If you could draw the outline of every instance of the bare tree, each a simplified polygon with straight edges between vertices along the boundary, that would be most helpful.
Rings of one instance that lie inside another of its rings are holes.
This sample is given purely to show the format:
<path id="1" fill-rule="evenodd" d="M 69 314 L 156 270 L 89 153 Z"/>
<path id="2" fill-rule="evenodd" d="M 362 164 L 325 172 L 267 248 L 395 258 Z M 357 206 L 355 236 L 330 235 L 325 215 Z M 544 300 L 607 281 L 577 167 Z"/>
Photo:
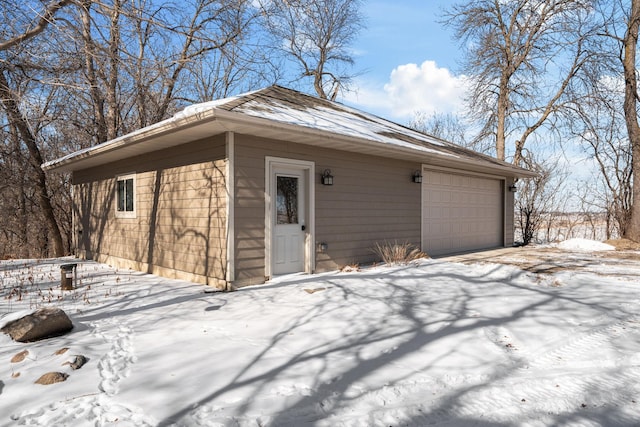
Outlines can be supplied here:
<path id="1" fill-rule="evenodd" d="M 189 63 L 183 81 L 188 83 L 182 85 L 180 90 L 185 99 L 192 102 L 224 98 L 234 93 L 243 92 L 274 83 L 280 79 L 282 71 L 269 60 L 268 50 L 265 46 L 267 39 L 263 30 L 259 8 L 254 7 L 253 2 L 244 1 L 236 3 L 234 15 L 226 11 L 226 33 L 233 34 L 224 45 L 217 46 Z M 218 32 L 223 32 L 225 28 L 221 26 Z M 181 90 L 188 87 L 188 91 Z M 217 36 L 219 40 L 224 37 Z"/>
<path id="2" fill-rule="evenodd" d="M 620 235 L 627 235 L 630 223 L 632 200 L 632 154 L 625 129 L 625 119 L 624 112 L 620 107 L 624 98 L 624 90 L 621 83 L 617 79 L 597 74 L 583 73 L 587 87 L 587 96 L 580 96 L 580 102 L 573 105 L 566 118 L 571 137 L 581 143 L 593 160 L 598 174 L 590 185 L 590 192 L 582 197 L 584 203 L 603 210 L 613 220 Z"/>
<path id="3" fill-rule="evenodd" d="M 189 0 L 176 4 L 143 0 L 114 0 L 109 3 L 97 3 L 92 0 L 83 0 L 75 28 L 75 34 L 70 34 L 69 39 L 77 40 L 76 49 L 83 62 L 83 72 L 78 74 L 75 85 L 87 90 L 75 92 L 79 105 L 89 119 L 81 122 L 93 127 L 85 129 L 95 143 L 103 142 L 135 129 L 160 121 L 175 111 L 181 103 L 202 100 L 184 79 L 192 79 L 210 55 L 226 58 L 227 49 L 240 38 L 255 15 L 248 1 Z M 221 75 L 221 79 L 229 76 Z"/>
<path id="4" fill-rule="evenodd" d="M 9 75 L 15 69 L 11 61 L 18 51 L 22 50 L 36 37 L 40 35 L 55 21 L 57 13 L 71 2 L 65 0 L 51 1 L 40 8 L 30 4 L 24 5 L 20 8 L 14 3 L 4 2 L 0 3 L 4 17 L 13 17 L 6 24 L 1 32 L 0 49 L 0 99 L 8 125 L 14 138 L 19 138 L 20 143 L 26 147 L 28 154 L 28 163 L 32 172 L 34 188 L 37 195 L 37 200 L 47 228 L 45 235 L 50 236 L 53 242 L 53 252 L 57 257 L 65 254 L 66 250 L 50 196 L 45 173 L 40 167 L 43 161 L 37 133 L 29 121 L 25 110 L 24 94 L 20 92 L 20 87 L 16 78 L 12 83 Z M 24 189 L 21 189 L 21 197 L 25 197 Z M 22 214 L 27 215 L 25 207 Z M 19 202 L 26 203 L 24 199 Z M 14 77 L 19 74 L 14 72 Z"/>
<path id="5" fill-rule="evenodd" d="M 360 8 L 360 0 L 259 0 L 265 19 L 265 26 L 274 39 L 274 47 L 284 55 L 285 61 L 292 61 L 298 69 L 298 78 L 313 78 L 313 87 L 319 97 L 334 100 L 353 76 L 347 70 L 354 62 L 349 47 L 363 26 L 363 18 Z"/>
<path id="6" fill-rule="evenodd" d="M 520 230 L 523 245 L 536 241 L 538 234 L 546 219 L 555 212 L 565 210 L 566 197 L 561 196 L 564 192 L 565 180 L 567 173 L 560 166 L 560 162 L 547 159 L 541 162 L 532 152 L 527 151 L 523 152 L 523 163 L 529 169 L 538 173 L 536 177 L 520 181 L 518 185 L 518 191 L 515 203 L 515 218 L 516 228 Z M 551 234 L 549 229 L 551 221 L 547 228 L 547 237 Z"/>
<path id="7" fill-rule="evenodd" d="M 473 149 L 478 149 L 468 139 L 468 125 L 457 115 L 449 113 L 445 114 L 441 113 L 434 113 L 429 116 L 422 112 L 416 112 L 408 126 L 414 129 L 456 144 Z"/>
<path id="8" fill-rule="evenodd" d="M 573 78 L 588 56 L 583 42 L 592 29 L 587 26 L 591 2 L 587 0 L 470 0 L 453 5 L 446 13 L 447 23 L 455 29 L 455 33 L 465 48 L 464 71 L 470 77 L 472 88 L 469 98 L 470 109 L 482 127 L 477 139 L 489 139 L 495 142 L 496 157 L 505 161 L 507 140 L 514 140 L 513 164 L 521 164 L 524 148 L 528 138 L 550 121 L 553 116 L 563 105 L 563 96 Z"/>
<path id="9" fill-rule="evenodd" d="M 587 66 L 579 71 L 579 84 L 574 89 L 581 92 L 580 101 L 573 104 L 568 122 L 574 135 L 581 139 L 590 151 L 600 172 L 601 185 L 594 186 L 594 194 L 600 197 L 595 202 L 603 207 L 616 224 L 622 236 L 640 242 L 640 204 L 632 202 L 640 199 L 640 174 L 632 172 L 640 170 L 640 126 L 638 122 L 638 99 L 636 54 L 640 19 L 640 1 L 601 0 L 595 4 L 593 16 L 598 19 L 598 37 L 590 41 L 592 54 Z"/>
<path id="10" fill-rule="evenodd" d="M 4 137 L 0 152 L 0 165 L 10 167 L 1 174 L 13 177 L 0 186 L 2 193 L 0 235 L 1 252 L 21 255 L 61 255 L 69 251 L 71 210 L 69 177 L 61 174 L 45 175 L 39 165 L 44 161 L 110 139 L 165 118 L 187 103 L 205 100 L 202 96 L 219 90 L 226 95 L 242 79 L 258 82 L 251 68 L 259 62 L 257 58 L 242 57 L 247 52 L 260 50 L 251 44 L 257 40 L 246 33 L 259 12 L 249 0 L 186 0 L 178 4 L 145 0 L 114 0 L 103 2 L 88 0 L 14 3 L 0 0 L 0 11 L 7 24 L 0 31 L 0 96 L 0 131 Z M 201 76 L 208 71 L 212 72 L 211 88 Z M 8 248 L 5 242 L 17 242 L 22 250 Z M 42 232 L 42 224 L 48 225 L 49 231 Z M 215 70 L 211 64 L 225 64 Z M 201 86 L 193 85 L 192 81 L 202 81 Z M 35 245 L 41 248 L 36 254 Z"/>

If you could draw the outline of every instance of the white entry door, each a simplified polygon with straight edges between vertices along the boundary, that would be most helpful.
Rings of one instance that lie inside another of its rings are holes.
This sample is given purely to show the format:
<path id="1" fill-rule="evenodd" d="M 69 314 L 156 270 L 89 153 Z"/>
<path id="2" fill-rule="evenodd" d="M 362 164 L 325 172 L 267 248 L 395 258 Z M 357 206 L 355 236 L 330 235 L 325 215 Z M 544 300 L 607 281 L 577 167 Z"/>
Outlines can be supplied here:
<path id="1" fill-rule="evenodd" d="M 306 232 L 305 213 L 306 189 L 305 176 L 302 170 L 277 169 L 274 174 L 275 204 L 273 211 L 273 252 L 272 256 L 273 262 L 273 274 L 279 274 L 301 272 L 305 270 L 305 238 Z"/>

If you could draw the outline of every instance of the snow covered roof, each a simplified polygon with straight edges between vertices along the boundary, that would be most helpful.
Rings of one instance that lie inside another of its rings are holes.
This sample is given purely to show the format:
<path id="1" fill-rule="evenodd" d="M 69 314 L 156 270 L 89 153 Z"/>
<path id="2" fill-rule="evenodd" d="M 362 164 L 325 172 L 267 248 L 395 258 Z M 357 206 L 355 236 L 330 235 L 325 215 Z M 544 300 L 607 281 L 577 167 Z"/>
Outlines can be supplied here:
<path id="1" fill-rule="evenodd" d="M 413 130 L 390 121 L 338 103 L 318 98 L 279 86 L 272 86 L 263 89 L 223 99 L 192 105 L 168 119 L 110 141 L 68 155 L 44 164 L 44 170 L 74 171 L 87 168 L 160 149 L 167 148 L 228 131 L 296 142 L 323 147 L 448 166 L 467 167 L 471 166 L 484 171 L 500 172 L 509 176 L 532 176 L 531 172 L 426 134 Z"/>

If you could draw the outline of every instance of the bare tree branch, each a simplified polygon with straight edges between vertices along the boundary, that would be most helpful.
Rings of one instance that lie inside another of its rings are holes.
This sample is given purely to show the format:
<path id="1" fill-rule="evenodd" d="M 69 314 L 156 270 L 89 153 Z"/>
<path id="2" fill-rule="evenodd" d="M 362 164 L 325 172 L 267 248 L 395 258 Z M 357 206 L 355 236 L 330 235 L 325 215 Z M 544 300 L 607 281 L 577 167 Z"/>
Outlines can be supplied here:
<path id="1" fill-rule="evenodd" d="M 59 1 L 54 1 L 48 4 L 44 11 L 39 16 L 39 18 L 30 28 L 26 29 L 20 34 L 14 37 L 4 41 L 0 41 L 0 51 L 4 51 L 30 39 L 41 33 L 48 25 L 52 23 L 57 12 L 66 5 L 70 4 L 74 0 L 57 0 Z"/>
<path id="2" fill-rule="evenodd" d="M 589 12 L 588 0 L 515 0 L 507 2 L 496 0 L 469 0 L 451 6 L 446 15 L 446 23 L 454 28 L 457 36 L 465 48 L 464 72 L 472 81 L 472 90 L 468 99 L 470 108 L 481 130 L 475 140 L 492 139 L 495 145 L 496 157 L 504 161 L 507 153 L 507 142 L 513 134 L 516 141 L 513 160 L 514 164 L 520 164 L 525 144 L 530 135 L 549 122 L 550 117 L 562 107 L 561 101 L 577 71 L 584 63 L 585 52 L 582 48 L 582 39 L 592 35 L 589 28 L 584 27 L 583 19 Z M 558 78 L 558 69 L 563 73 Z"/>
<path id="3" fill-rule="evenodd" d="M 319 97 L 335 100 L 341 90 L 345 88 L 352 75 L 344 70 L 355 62 L 347 48 L 363 26 L 363 19 L 360 9 L 360 0 L 299 0 L 294 2 L 283 0 L 268 0 L 260 2 L 265 20 L 265 24 L 272 37 L 275 50 L 283 54 L 285 58 L 293 61 L 299 67 L 299 77 L 310 77 L 315 91 Z"/>

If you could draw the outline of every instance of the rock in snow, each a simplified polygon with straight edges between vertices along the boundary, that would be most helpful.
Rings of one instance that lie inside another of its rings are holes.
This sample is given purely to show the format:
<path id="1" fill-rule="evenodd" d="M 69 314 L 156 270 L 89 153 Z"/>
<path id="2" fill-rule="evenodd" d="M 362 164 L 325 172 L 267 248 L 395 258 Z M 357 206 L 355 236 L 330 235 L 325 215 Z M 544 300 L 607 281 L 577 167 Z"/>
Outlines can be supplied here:
<path id="1" fill-rule="evenodd" d="M 9 335 L 14 341 L 23 342 L 37 341 L 49 337 L 61 335 L 69 331 L 73 328 L 73 324 L 67 315 L 62 309 L 56 308 L 44 308 L 36 310 L 32 313 L 8 323 L 0 330 Z"/>
<path id="2" fill-rule="evenodd" d="M 44 385 L 49 385 L 65 381 L 69 376 L 68 374 L 59 372 L 50 372 L 43 375 L 34 383 Z"/>
<path id="3" fill-rule="evenodd" d="M 74 370 L 80 369 L 80 368 L 86 364 L 88 360 L 85 356 L 81 355 L 76 355 L 74 360 L 68 364 Z"/>

